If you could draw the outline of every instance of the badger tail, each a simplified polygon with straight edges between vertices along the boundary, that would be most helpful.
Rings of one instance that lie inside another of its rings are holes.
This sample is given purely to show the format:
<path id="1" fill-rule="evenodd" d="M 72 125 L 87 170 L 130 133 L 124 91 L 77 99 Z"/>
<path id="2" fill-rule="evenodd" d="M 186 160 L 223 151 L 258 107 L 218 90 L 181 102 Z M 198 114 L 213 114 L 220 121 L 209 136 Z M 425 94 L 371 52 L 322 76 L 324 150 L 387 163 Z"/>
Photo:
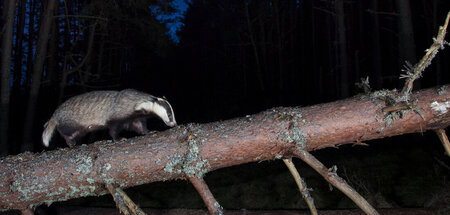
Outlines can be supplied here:
<path id="1" fill-rule="evenodd" d="M 44 130 L 42 135 L 42 139 L 44 146 L 48 147 L 49 146 L 49 142 L 52 136 L 54 131 L 57 124 L 57 120 L 53 117 L 44 125 Z"/>

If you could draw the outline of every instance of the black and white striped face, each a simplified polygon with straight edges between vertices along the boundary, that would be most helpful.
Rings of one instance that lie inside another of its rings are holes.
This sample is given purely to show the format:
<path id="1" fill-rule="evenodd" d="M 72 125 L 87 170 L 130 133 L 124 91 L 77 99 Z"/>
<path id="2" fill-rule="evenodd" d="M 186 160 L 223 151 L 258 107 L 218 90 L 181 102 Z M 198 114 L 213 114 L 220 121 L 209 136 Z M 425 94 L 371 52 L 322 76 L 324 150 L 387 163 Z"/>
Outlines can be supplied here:
<path id="1" fill-rule="evenodd" d="M 162 119 L 167 126 L 173 127 L 177 125 L 175 118 L 175 116 L 172 108 L 170 104 L 167 100 L 160 98 L 156 98 L 156 100 L 152 101 L 144 102 L 140 104 L 136 107 L 136 110 L 139 111 L 151 112 L 155 114 Z"/>

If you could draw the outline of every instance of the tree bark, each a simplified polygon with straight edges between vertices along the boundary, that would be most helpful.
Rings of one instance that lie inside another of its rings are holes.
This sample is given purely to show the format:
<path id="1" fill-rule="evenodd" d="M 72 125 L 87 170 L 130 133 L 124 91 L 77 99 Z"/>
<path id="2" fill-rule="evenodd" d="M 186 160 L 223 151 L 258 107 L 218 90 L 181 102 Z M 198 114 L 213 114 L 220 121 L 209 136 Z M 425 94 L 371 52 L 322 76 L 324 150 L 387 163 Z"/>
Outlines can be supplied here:
<path id="1" fill-rule="evenodd" d="M 385 105 L 386 96 L 396 96 L 390 91 L 381 91 L 334 102 L 305 107 L 275 108 L 250 116 L 205 124 L 194 124 L 182 125 L 166 131 L 116 142 L 102 141 L 69 149 L 63 149 L 35 154 L 25 153 L 0 159 L 0 209 L 17 209 L 22 210 L 42 204 L 86 196 L 102 195 L 108 192 L 104 184 L 115 184 L 122 188 L 158 181 L 196 177 L 200 178 L 207 172 L 222 168 L 252 162 L 293 157 L 301 150 L 309 151 L 351 143 L 359 145 L 363 141 L 448 127 L 450 123 L 449 103 L 450 99 L 449 85 L 425 90 L 410 95 L 417 100 L 416 108 L 421 114 L 411 110 L 406 111 L 401 118 L 391 120 L 388 114 L 382 111 Z"/>
<path id="2" fill-rule="evenodd" d="M 24 129 L 24 139 L 22 147 L 22 151 L 31 150 L 33 149 L 33 140 L 32 136 L 33 132 L 34 118 L 36 111 L 36 106 L 38 98 L 41 81 L 45 59 L 47 54 L 47 46 L 49 39 L 49 33 L 50 33 L 53 15 L 56 3 L 56 0 L 49 0 L 46 8 L 44 17 L 41 22 L 38 41 L 36 48 L 36 54 L 34 63 L 33 68 L 32 80 L 28 102 L 25 114 Z"/>
<path id="3" fill-rule="evenodd" d="M 5 25 L 5 32 L 2 39 L 1 48 L 1 66 L 0 70 L 1 74 L 0 114 L 0 156 L 8 155 L 8 139 L 9 117 L 10 95 L 11 64 L 11 56 L 13 40 L 13 29 L 15 14 L 15 8 L 16 4 L 15 0 L 6 0 L 3 10 L 3 14 L 5 19 L 4 27 Z"/>

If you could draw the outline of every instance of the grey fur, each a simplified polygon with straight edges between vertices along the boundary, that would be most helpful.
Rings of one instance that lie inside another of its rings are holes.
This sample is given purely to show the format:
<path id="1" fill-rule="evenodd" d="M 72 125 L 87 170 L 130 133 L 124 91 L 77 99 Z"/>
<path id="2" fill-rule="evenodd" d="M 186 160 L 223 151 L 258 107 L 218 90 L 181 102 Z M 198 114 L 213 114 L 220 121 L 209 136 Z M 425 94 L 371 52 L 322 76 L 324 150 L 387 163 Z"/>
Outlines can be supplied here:
<path id="1" fill-rule="evenodd" d="M 175 117 L 172 109 L 167 100 L 150 95 L 145 93 L 130 89 L 119 91 L 95 91 L 83 94 L 70 98 L 58 107 L 49 121 L 45 124 L 45 128 L 42 137 L 44 145 L 48 146 L 50 140 L 55 127 L 66 141 L 71 148 L 75 143 L 76 138 L 83 136 L 89 132 L 105 128 L 109 128 L 109 135 L 116 141 L 121 130 L 131 130 L 143 135 L 148 132 L 146 125 L 146 118 L 154 114 L 159 115 L 152 109 L 148 109 L 148 107 L 160 107 L 160 117 L 167 125 L 172 127 L 176 125 Z M 143 104 L 147 104 L 146 108 L 136 110 Z"/>

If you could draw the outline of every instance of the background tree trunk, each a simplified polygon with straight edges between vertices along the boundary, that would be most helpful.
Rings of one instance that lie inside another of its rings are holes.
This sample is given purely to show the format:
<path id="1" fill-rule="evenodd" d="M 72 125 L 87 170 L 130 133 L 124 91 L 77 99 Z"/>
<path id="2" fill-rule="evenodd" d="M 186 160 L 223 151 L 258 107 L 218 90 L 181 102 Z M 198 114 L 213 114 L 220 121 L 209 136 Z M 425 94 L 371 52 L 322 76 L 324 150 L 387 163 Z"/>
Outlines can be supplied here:
<path id="1" fill-rule="evenodd" d="M 372 57 L 372 66 L 374 71 L 371 80 L 372 80 L 371 85 L 373 85 L 374 90 L 375 89 L 381 89 L 382 85 L 383 77 L 382 73 L 381 48 L 379 30 L 380 26 L 379 25 L 379 21 L 378 14 L 374 13 L 370 15 L 373 23 L 372 33 L 373 39 L 371 40 L 372 50 L 373 50 Z M 378 0 L 371 0 L 371 7 L 374 11 L 378 11 Z"/>
<path id="2" fill-rule="evenodd" d="M 337 49 L 339 50 L 338 55 L 338 64 L 337 64 L 339 68 L 337 69 L 340 79 L 338 86 L 340 86 L 340 97 L 345 98 L 349 96 L 349 75 L 350 73 L 348 64 L 347 47 L 347 41 L 345 19 L 344 0 L 335 0 L 335 7 L 337 23 L 336 28 L 337 26 Z"/>
<path id="3" fill-rule="evenodd" d="M 10 90 L 11 68 L 11 56 L 13 40 L 13 29 L 15 13 L 16 0 L 5 0 L 5 4 L 3 8 L 3 15 L 5 19 L 5 32 L 2 39 L 1 48 L 1 66 L 0 70 L 1 74 L 1 83 L 0 102 L 1 100 L 0 109 L 0 156 L 8 155 L 8 138 L 9 118 L 10 96 Z"/>
<path id="4" fill-rule="evenodd" d="M 38 2 L 36 1 L 31 1 L 29 4 L 30 9 L 29 10 L 29 14 L 28 35 L 28 42 L 27 63 L 26 78 L 25 76 L 24 87 L 25 91 L 28 91 L 30 88 L 31 74 L 33 70 L 33 59 L 35 47 L 35 38 L 36 30 L 34 26 L 35 26 L 35 20 L 39 20 L 35 17 L 39 17 L 40 16 L 36 16 L 37 12 L 36 10 Z"/>
<path id="5" fill-rule="evenodd" d="M 397 23 L 399 31 L 398 41 L 399 51 L 399 65 L 403 66 L 407 60 L 409 62 L 413 65 L 417 62 L 416 55 L 416 50 L 413 27 L 411 11 L 410 4 L 409 0 L 396 0 L 396 6 L 399 12 L 398 21 Z M 415 83 L 415 87 L 420 88 L 420 80 Z"/>
<path id="6" fill-rule="evenodd" d="M 48 54 L 48 58 L 47 75 L 46 79 L 49 83 L 49 84 L 53 86 L 57 86 L 58 74 L 59 70 L 58 63 L 58 54 L 59 34 L 59 19 L 52 19 L 51 30 L 51 36 L 48 47 L 49 47 Z M 55 8 L 58 8 L 59 3 L 57 0 L 55 3 Z"/>
<path id="7" fill-rule="evenodd" d="M 33 150 L 33 131 L 34 119 L 36 111 L 36 106 L 38 99 L 39 91 L 41 83 L 41 79 L 44 67 L 44 63 L 46 58 L 47 52 L 47 47 L 49 39 L 49 33 L 50 33 L 53 15 L 56 3 L 56 0 L 48 0 L 48 1 L 44 16 L 41 22 L 38 41 L 36 48 L 36 55 L 33 66 L 33 70 L 32 79 L 28 101 L 25 114 L 24 127 L 24 139 L 22 147 L 22 151 Z"/>
<path id="8" fill-rule="evenodd" d="M 436 31 L 439 27 L 440 23 L 437 23 L 440 21 L 437 14 L 438 12 L 438 1 L 432 1 L 432 22 L 431 29 L 433 29 L 432 31 L 430 31 L 430 35 L 431 37 L 434 36 L 434 35 L 433 30 Z M 437 55 L 435 60 L 435 64 L 434 62 L 433 65 L 436 69 L 436 80 L 435 84 L 438 85 L 440 85 L 444 83 L 442 67 L 442 61 L 441 63 L 442 57 L 439 55 Z"/>
<path id="9" fill-rule="evenodd" d="M 16 40 L 15 51 L 14 61 L 15 65 L 14 64 L 13 84 L 12 93 L 13 95 L 17 93 L 21 87 L 22 82 L 22 74 L 23 70 L 22 68 L 24 63 L 23 59 L 24 49 L 23 45 L 24 39 L 24 32 L 26 24 L 25 23 L 27 5 L 27 1 L 25 0 L 19 0 L 19 8 L 17 18 L 18 19 L 17 26 Z"/>
<path id="10" fill-rule="evenodd" d="M 256 78 L 258 82 L 260 89 L 264 91 L 265 88 L 262 74 L 261 69 L 260 61 L 259 59 L 259 55 L 252 27 L 252 23 L 251 23 L 248 5 L 247 3 L 243 3 L 245 4 L 246 21 L 247 21 L 249 37 L 251 43 L 253 48 L 254 55 L 256 67 Z"/>
<path id="11" fill-rule="evenodd" d="M 275 89 L 281 92 L 283 92 L 284 86 L 284 81 L 285 73 L 283 58 L 284 40 L 285 40 L 282 27 L 282 20 L 280 20 L 283 15 L 282 13 L 280 16 L 281 8 L 280 2 L 279 0 L 275 0 L 274 2 L 273 0 L 274 21 L 275 28 L 277 53 L 278 61 L 277 63 L 279 72 L 278 83 L 276 87 L 275 85 Z M 281 98 L 280 96 L 279 99 Z"/>

